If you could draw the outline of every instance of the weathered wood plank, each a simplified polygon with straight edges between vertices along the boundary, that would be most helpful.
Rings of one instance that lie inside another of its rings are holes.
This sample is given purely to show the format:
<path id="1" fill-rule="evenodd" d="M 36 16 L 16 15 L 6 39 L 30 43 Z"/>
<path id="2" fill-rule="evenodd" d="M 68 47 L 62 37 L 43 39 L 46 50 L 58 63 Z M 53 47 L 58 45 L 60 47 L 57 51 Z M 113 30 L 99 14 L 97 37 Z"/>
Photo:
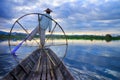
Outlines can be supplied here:
<path id="1" fill-rule="evenodd" d="M 52 50 L 48 49 L 51 56 L 55 59 L 56 63 L 58 63 L 58 66 L 62 74 L 65 79 L 66 80 L 74 80 L 74 79 L 67 69 L 64 65 L 62 61 L 60 61 L 60 60 L 57 56 Z M 56 69 L 57 69 L 57 68 L 56 67 Z M 68 78 L 68 76 L 69 76 L 69 77 Z"/>
<path id="2" fill-rule="evenodd" d="M 50 69 L 50 65 L 49 67 L 50 61 L 48 55 L 47 57 L 47 80 L 51 80 Z"/>
<path id="3" fill-rule="evenodd" d="M 40 54 L 39 52 L 40 55 L 38 60 L 35 65 L 31 71 L 31 72 L 27 78 L 26 80 L 40 80 L 39 76 L 38 78 L 40 64 L 41 59 L 41 55 L 42 55 L 40 51 L 39 50 Z"/>
<path id="4" fill-rule="evenodd" d="M 34 64 L 36 63 L 34 59 L 32 58 L 32 54 L 29 58 Z"/>
<path id="5" fill-rule="evenodd" d="M 50 56 L 51 54 L 52 60 L 53 58 L 56 62 L 56 64 L 59 64 L 61 62 L 57 55 L 50 49 L 48 49 Z"/>
<path id="6" fill-rule="evenodd" d="M 58 68 L 54 70 L 56 71 L 55 72 L 57 80 L 64 80 L 64 78 L 59 68 Z"/>
<path id="7" fill-rule="evenodd" d="M 29 73 L 28 68 L 26 70 L 25 67 L 21 64 L 19 64 L 19 66 L 27 75 Z M 27 64 L 26 63 L 26 65 L 27 65 Z"/>
<path id="8" fill-rule="evenodd" d="M 56 66 L 55 62 L 50 55 L 49 56 L 48 50 L 44 50 L 44 52 L 45 52 L 47 57 L 49 61 L 49 65 L 48 63 L 50 70 L 49 68 L 51 77 L 52 80 L 56 80 L 56 77 L 54 71 L 54 67 Z"/>
<path id="9" fill-rule="evenodd" d="M 50 70 L 51 78 L 52 80 L 56 80 L 55 77 L 54 72 L 52 66 L 52 62 L 50 60 L 49 67 L 50 65 Z"/>
<path id="10" fill-rule="evenodd" d="M 43 58 L 44 56 L 43 61 L 43 66 L 42 64 L 43 68 L 42 67 L 43 70 L 41 79 L 44 80 L 46 80 L 47 72 L 46 74 L 47 69 L 46 71 L 47 66 L 46 61 L 47 63 L 47 58 L 46 53 L 43 53 Z"/>
<path id="11" fill-rule="evenodd" d="M 19 80 L 18 76 L 17 78 L 16 75 L 12 72 L 10 72 L 10 76 L 11 74 L 15 80 Z"/>
<path id="12" fill-rule="evenodd" d="M 15 80 L 14 76 L 10 74 L 6 76 L 5 75 L 4 79 L 1 80 Z"/>
<path id="13" fill-rule="evenodd" d="M 74 79 L 67 69 L 57 56 L 52 50 L 48 49 L 42 50 L 43 49 L 39 49 L 35 51 L 25 59 L 18 65 L 17 65 L 15 69 L 11 70 L 13 71 L 11 72 L 4 78 L 2 79 L 5 80 L 9 80 L 7 79 L 12 80 L 74 80 Z"/>
<path id="14" fill-rule="evenodd" d="M 65 79 L 66 80 L 74 80 L 74 79 L 67 69 L 64 65 L 65 64 L 61 63 L 60 68 L 61 71 Z M 69 76 L 69 77 L 68 78 L 68 76 Z"/>

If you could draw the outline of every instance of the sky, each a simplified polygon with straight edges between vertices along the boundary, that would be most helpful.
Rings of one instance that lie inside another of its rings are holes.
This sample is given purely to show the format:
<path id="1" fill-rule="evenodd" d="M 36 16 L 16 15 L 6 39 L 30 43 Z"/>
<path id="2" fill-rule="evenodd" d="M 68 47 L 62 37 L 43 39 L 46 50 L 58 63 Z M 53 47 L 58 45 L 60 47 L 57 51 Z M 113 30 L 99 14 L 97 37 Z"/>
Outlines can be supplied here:
<path id="1" fill-rule="evenodd" d="M 48 8 L 52 9 L 53 12 L 51 14 L 52 18 L 56 20 L 63 28 L 65 31 L 66 32 L 72 34 L 92 34 L 96 35 L 113 34 L 111 35 L 115 34 L 120 35 L 120 0 L 0 0 L 0 31 L 9 31 L 13 24 L 16 19 L 25 14 L 30 13 L 36 13 L 34 12 L 40 13 L 44 13 L 44 11 L 47 7 Z"/>

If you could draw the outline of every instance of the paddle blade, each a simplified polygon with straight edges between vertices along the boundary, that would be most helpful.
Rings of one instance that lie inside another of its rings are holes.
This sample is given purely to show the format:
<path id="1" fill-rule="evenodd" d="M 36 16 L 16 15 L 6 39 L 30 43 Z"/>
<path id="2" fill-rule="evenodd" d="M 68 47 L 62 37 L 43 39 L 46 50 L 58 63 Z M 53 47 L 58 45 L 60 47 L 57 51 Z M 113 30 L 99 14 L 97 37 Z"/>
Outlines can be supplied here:
<path id="1" fill-rule="evenodd" d="M 15 52 L 20 48 L 24 41 L 23 41 L 17 45 L 11 52 L 12 55 L 16 55 Z"/>

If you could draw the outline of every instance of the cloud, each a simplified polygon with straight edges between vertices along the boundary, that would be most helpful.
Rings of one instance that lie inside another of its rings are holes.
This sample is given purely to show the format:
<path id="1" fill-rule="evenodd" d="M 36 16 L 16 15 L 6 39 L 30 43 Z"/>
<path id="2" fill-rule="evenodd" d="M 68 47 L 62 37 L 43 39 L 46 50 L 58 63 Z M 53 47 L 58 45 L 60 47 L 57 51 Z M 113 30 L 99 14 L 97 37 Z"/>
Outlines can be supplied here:
<path id="1" fill-rule="evenodd" d="M 113 31 L 111 30 L 116 31 L 120 30 L 120 10 L 120 1 L 118 0 L 100 0 L 102 1 L 96 0 L 63 0 L 65 1 L 57 0 L 45 0 L 47 1 L 39 0 L 5 0 L 1 0 L 0 5 L 1 5 L 0 10 L 0 26 L 5 26 L 6 28 L 12 25 L 13 21 L 19 17 L 27 13 L 38 12 L 43 13 L 43 10 L 49 7 L 50 8 L 53 10 L 53 13 L 51 14 L 55 20 L 59 22 L 64 28 L 64 29 L 68 30 L 68 29 L 72 31 L 72 30 L 77 31 L 107 31 L 105 30 Z"/>
<path id="2" fill-rule="evenodd" d="M 2 0 L 1 0 L 0 5 L 1 5 L 0 10 L 0 17 L 3 18 L 9 19 L 13 17 L 11 14 L 12 12 L 13 14 L 12 10 L 13 12 L 12 6 L 13 8 L 13 3 L 12 5 L 10 1 Z"/>
<path id="3" fill-rule="evenodd" d="M 87 29 L 91 30 L 96 31 L 94 30 L 100 31 L 113 30 L 117 29 L 115 30 L 120 30 L 119 25 L 120 27 L 120 12 L 119 7 L 120 9 L 120 4 L 118 0 L 114 1 L 115 0 L 111 1 L 105 0 L 106 1 L 102 0 L 104 1 L 93 0 L 89 1 L 90 0 L 80 1 L 78 0 L 78 1 L 70 3 L 65 3 L 58 7 L 57 9 L 61 11 L 59 11 L 60 13 L 56 16 L 59 18 L 63 18 L 63 22 L 64 21 L 68 23 L 67 26 L 73 25 L 72 26 L 68 28 L 72 30 L 74 27 L 74 30 L 78 30 L 79 28 L 79 31 L 84 30 L 89 30 Z M 99 23 L 98 21 L 99 19 Z"/>

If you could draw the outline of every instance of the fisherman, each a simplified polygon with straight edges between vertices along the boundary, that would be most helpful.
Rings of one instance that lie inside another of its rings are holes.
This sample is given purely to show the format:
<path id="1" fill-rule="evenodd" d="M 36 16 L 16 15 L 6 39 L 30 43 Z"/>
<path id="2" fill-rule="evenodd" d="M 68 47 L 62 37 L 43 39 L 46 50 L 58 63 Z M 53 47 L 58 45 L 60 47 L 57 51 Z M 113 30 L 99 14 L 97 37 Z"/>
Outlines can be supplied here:
<path id="1" fill-rule="evenodd" d="M 41 18 L 40 18 L 40 25 L 36 27 L 35 29 L 30 33 L 30 35 L 27 40 L 29 40 L 29 41 L 32 40 L 33 37 L 34 37 L 35 34 L 37 33 L 39 33 L 40 36 L 40 43 L 43 48 L 45 43 L 45 32 L 47 28 L 49 28 L 49 32 L 51 32 L 51 28 L 52 28 L 52 20 L 50 18 L 52 18 L 50 14 L 53 11 L 48 8 L 46 10 L 44 10 L 47 13 L 41 16 Z M 48 17 L 46 17 L 47 15 Z M 48 18 L 48 17 L 50 17 Z M 44 16 L 45 15 L 45 16 Z"/>

